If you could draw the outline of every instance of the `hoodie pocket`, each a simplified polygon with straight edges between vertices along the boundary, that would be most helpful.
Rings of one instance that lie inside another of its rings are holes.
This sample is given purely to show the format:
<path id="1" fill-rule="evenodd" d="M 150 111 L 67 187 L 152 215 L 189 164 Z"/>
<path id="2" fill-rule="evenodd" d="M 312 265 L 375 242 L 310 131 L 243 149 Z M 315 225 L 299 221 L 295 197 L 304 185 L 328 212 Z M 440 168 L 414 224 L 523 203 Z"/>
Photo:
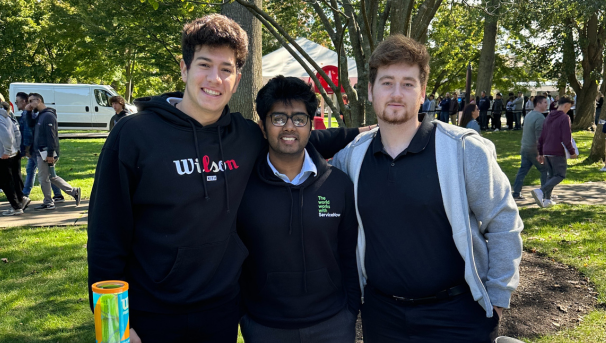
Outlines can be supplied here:
<path id="1" fill-rule="evenodd" d="M 261 301 L 273 308 L 272 312 L 276 315 L 283 316 L 287 318 L 299 318 L 302 316 L 308 316 L 320 313 L 333 305 L 334 301 L 338 301 L 340 290 L 336 288 L 326 268 L 306 272 L 280 272 L 268 273 L 266 282 L 261 291 Z M 306 286 L 304 281 L 305 273 L 306 275 Z"/>
<path id="2" fill-rule="evenodd" d="M 158 286 L 173 295 L 186 301 L 195 298 L 200 298 L 201 294 L 196 294 L 206 288 L 212 280 L 219 285 L 227 286 L 237 283 L 242 263 L 248 254 L 248 251 L 236 234 L 231 234 L 227 240 L 205 244 L 199 247 L 182 247 L 178 249 L 178 253 L 175 261 L 169 273 L 161 280 L 157 282 Z M 214 280 L 219 276 L 215 276 L 220 266 L 223 271 L 221 274 L 221 280 Z"/>

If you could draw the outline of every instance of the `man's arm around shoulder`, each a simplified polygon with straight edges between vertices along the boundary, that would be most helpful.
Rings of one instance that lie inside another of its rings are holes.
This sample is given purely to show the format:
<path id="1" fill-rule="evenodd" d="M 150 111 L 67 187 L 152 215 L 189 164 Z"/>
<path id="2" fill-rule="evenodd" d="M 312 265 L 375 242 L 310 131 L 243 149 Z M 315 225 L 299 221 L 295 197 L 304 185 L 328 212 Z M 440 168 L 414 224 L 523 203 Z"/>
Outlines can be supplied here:
<path id="1" fill-rule="evenodd" d="M 519 267 L 522 251 L 522 242 L 520 234 L 523 229 L 523 223 L 519 215 L 518 209 L 512 196 L 509 181 L 497 163 L 494 143 L 480 137 L 471 137 L 466 139 L 464 159 L 465 167 L 465 180 L 469 206 L 480 224 L 480 232 L 485 237 L 487 244 L 489 267 L 485 285 L 492 304 L 498 307 L 509 308 L 511 293 L 517 288 L 519 281 Z"/>

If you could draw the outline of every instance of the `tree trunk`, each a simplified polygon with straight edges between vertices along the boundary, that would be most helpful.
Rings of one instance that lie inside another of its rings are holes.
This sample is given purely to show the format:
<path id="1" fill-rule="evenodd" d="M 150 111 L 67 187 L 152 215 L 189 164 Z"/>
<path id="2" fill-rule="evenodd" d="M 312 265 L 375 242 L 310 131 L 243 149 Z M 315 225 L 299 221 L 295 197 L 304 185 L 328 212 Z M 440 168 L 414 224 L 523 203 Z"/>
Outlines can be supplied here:
<path id="1" fill-rule="evenodd" d="M 603 75 L 602 82 L 601 86 L 600 91 L 602 94 L 602 95 L 606 96 L 606 57 L 604 58 Z"/>
<path id="2" fill-rule="evenodd" d="M 495 62 L 495 54 L 496 38 L 498 31 L 498 15 L 499 9 L 492 15 L 485 13 L 484 29 L 484 33 L 482 47 L 478 69 L 476 88 L 476 94 L 480 95 L 482 91 L 486 92 L 487 96 L 491 94 L 491 89 L 493 78 L 493 74 Z M 499 5 L 501 0 L 491 0 L 489 5 L 493 8 Z"/>
<path id="3" fill-rule="evenodd" d="M 431 21 L 434 17 L 442 2 L 442 0 L 425 0 L 422 5 L 418 9 L 418 11 L 412 20 L 411 31 L 411 37 L 421 43 L 425 43 L 427 39 L 427 30 L 429 25 Z"/>
<path id="4" fill-rule="evenodd" d="M 567 72 L 569 81 L 577 96 L 578 105 L 576 103 L 575 120 L 572 126 L 573 130 L 583 130 L 592 126 L 595 118 L 595 100 L 597 93 L 600 74 L 600 70 L 603 66 L 603 60 L 604 40 L 606 37 L 606 21 L 600 25 L 597 14 L 593 14 L 587 22 L 583 26 L 578 39 L 583 59 L 581 62 L 583 74 L 583 86 L 579 83 L 574 72 L 574 68 L 568 67 Z M 570 50 L 572 37 L 566 39 Z M 568 50 L 569 55 L 573 54 Z"/>
<path id="5" fill-rule="evenodd" d="M 572 126 L 573 130 L 584 130 L 590 128 L 594 124 L 595 116 L 595 99 L 597 95 L 597 85 L 595 82 L 587 86 L 583 87 L 580 91 L 576 93 L 577 98 L 577 102 L 575 105 L 575 113 L 574 122 Z"/>
<path id="6" fill-rule="evenodd" d="M 590 152 L 588 159 L 591 162 L 597 162 L 606 160 L 605 152 L 606 140 L 606 135 L 602 131 L 603 125 L 598 124 L 596 128 Z M 600 114 L 600 120 L 606 120 L 606 108 L 603 107 Z"/>
<path id="7" fill-rule="evenodd" d="M 412 10 L 414 6 L 414 0 L 392 0 L 391 13 L 390 31 L 390 35 L 398 34 L 402 34 L 406 36 L 410 35 L 409 29 L 411 17 Z"/>
<path id="8" fill-rule="evenodd" d="M 242 75 L 237 91 L 232 97 L 229 103 L 230 110 L 233 112 L 240 112 L 245 118 L 257 121 L 258 117 L 254 105 L 254 101 L 258 92 L 261 88 L 263 84 L 262 73 L 262 27 L 261 22 L 257 19 L 244 7 L 238 3 L 234 2 L 222 6 L 221 13 L 237 22 L 249 36 L 249 53 L 245 65 L 241 71 Z M 249 0 L 262 9 L 263 4 L 263 0 Z"/>

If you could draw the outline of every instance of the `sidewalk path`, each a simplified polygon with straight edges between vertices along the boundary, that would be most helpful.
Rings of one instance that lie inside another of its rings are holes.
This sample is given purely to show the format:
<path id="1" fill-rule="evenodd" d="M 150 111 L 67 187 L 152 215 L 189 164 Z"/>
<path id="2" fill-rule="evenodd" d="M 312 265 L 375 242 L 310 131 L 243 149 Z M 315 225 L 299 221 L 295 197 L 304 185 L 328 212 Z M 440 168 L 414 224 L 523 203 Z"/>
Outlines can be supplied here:
<path id="1" fill-rule="evenodd" d="M 75 207 L 75 200 L 67 200 L 63 203 L 56 204 L 56 210 L 35 210 L 33 208 L 43 203 L 40 201 L 32 201 L 28 207 L 22 215 L 14 216 L 0 216 L 0 228 L 23 226 L 37 227 L 46 226 L 59 226 L 88 225 L 88 214 L 89 200 L 82 200 L 79 207 Z M 0 213 L 10 208 L 9 202 L 2 202 L 0 205 Z"/>
<path id="2" fill-rule="evenodd" d="M 561 184 L 556 186 L 552 194 L 557 196 L 557 199 L 553 199 L 556 203 L 575 204 L 606 205 L 606 182 L 602 181 L 600 182 L 589 182 L 581 184 Z M 538 207 L 535 202 L 530 191 L 541 186 L 524 186 L 521 193 L 526 199 L 524 200 L 517 200 L 518 207 Z"/>
<path id="3" fill-rule="evenodd" d="M 70 200 L 56 205 L 56 210 L 52 211 L 37 211 L 32 208 L 42 203 L 39 201 L 33 201 L 23 215 L 7 217 L 0 216 L 0 228 L 20 226 L 55 226 L 88 225 L 88 209 L 89 201 L 84 199 L 76 209 L 74 200 Z M 557 203 L 576 204 L 586 204 L 595 205 L 602 204 L 606 205 L 606 182 L 590 182 L 582 184 L 559 185 L 555 188 L 554 195 L 558 195 Z M 517 201 L 518 207 L 537 207 L 529 191 L 539 186 L 525 186 L 522 191 L 522 194 L 526 199 L 522 201 Z M 9 209 L 8 201 L 0 203 L 0 212 Z"/>

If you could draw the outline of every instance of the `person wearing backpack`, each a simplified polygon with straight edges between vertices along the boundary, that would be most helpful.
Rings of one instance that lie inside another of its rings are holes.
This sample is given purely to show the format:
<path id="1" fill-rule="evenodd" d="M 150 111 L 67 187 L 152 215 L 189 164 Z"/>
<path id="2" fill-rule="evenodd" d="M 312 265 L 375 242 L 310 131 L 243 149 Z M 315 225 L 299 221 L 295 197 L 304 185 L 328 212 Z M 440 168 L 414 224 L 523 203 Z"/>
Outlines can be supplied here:
<path id="1" fill-rule="evenodd" d="M 21 158 L 19 149 L 21 142 L 21 136 L 18 124 L 8 113 L 4 108 L 0 108 L 0 146 L 2 150 L 0 153 L 0 187 L 4 192 L 11 206 L 9 210 L 2 212 L 2 215 L 7 216 L 20 215 L 30 202 L 29 198 L 23 195 L 23 183 L 21 177 Z"/>

